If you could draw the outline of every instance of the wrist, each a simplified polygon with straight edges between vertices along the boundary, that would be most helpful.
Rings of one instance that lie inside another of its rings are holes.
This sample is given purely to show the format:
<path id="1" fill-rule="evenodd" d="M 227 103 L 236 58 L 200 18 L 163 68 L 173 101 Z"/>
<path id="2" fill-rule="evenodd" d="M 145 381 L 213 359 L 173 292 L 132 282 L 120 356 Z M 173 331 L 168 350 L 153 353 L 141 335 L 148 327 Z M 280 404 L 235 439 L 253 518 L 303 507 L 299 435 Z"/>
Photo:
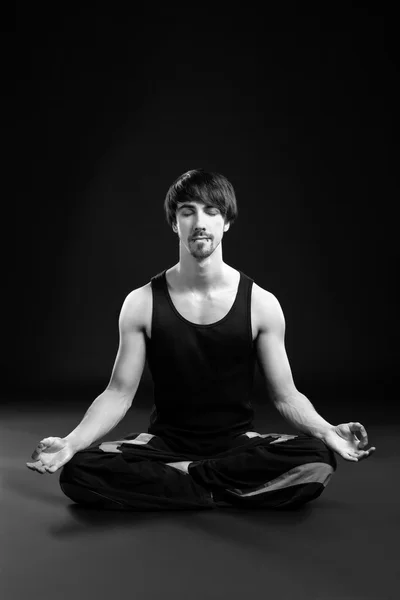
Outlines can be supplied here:
<path id="1" fill-rule="evenodd" d="M 331 435 L 334 431 L 335 426 L 330 424 L 326 426 L 319 430 L 315 437 L 322 440 L 323 441 Z"/>
<path id="2" fill-rule="evenodd" d="M 70 434 L 63 438 L 63 439 L 72 449 L 74 453 L 75 453 L 85 448 L 86 446 L 83 442 L 76 434 L 72 433 L 70 433 Z"/>

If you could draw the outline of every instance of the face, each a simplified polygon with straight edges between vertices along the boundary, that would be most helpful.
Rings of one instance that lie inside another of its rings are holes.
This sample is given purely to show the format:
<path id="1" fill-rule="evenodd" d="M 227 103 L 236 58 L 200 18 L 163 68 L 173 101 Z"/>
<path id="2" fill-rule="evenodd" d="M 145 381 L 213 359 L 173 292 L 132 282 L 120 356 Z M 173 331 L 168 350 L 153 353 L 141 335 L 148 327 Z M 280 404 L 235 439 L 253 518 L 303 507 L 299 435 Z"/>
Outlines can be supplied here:
<path id="1" fill-rule="evenodd" d="M 198 201 L 188 201 L 179 204 L 176 213 L 176 225 L 174 225 L 174 230 L 179 236 L 181 243 L 188 253 L 196 259 L 201 260 L 207 258 L 214 252 L 221 242 L 224 234 L 229 228 L 229 223 L 225 223 L 224 218 L 218 208 L 210 205 L 206 205 L 202 202 Z M 195 239 L 200 235 L 203 239 Z"/>

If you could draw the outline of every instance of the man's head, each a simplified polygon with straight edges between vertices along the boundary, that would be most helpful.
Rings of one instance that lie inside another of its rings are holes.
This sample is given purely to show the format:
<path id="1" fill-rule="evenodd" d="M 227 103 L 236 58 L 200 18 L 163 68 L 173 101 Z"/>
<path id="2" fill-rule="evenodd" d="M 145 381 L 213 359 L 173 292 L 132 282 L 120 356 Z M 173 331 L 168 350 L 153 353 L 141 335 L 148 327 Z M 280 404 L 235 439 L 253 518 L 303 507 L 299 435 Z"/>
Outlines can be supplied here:
<path id="1" fill-rule="evenodd" d="M 176 213 L 178 205 L 186 201 L 196 201 L 215 206 L 220 211 L 226 222 L 233 224 L 238 215 L 238 209 L 234 190 L 232 184 L 222 175 L 217 173 L 207 172 L 202 169 L 195 169 L 186 172 L 177 178 L 168 190 L 164 203 L 164 207 L 167 221 L 171 228 L 176 222 Z"/>
<path id="2" fill-rule="evenodd" d="M 207 172 L 201 169 L 187 171 L 172 184 L 167 193 L 164 204 L 167 222 L 178 235 L 183 246 L 196 259 L 204 259 L 211 255 L 220 244 L 224 234 L 235 220 L 238 214 L 235 192 L 230 182 L 221 174 Z M 202 241 L 194 240 L 199 235 L 209 238 Z"/>

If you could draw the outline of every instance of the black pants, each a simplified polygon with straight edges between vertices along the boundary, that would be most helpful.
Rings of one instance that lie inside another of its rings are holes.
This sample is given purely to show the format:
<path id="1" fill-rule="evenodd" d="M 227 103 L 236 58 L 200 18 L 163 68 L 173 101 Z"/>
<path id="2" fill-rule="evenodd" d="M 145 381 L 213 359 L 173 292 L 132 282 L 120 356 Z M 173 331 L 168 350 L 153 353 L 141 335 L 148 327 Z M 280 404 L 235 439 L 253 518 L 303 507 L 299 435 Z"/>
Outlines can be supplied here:
<path id="1" fill-rule="evenodd" d="M 248 432 L 233 439 L 227 449 L 212 456 L 193 459 L 190 455 L 174 452 L 161 437 L 146 433 L 132 433 L 122 440 L 106 442 L 78 452 L 63 468 L 60 475 L 60 486 L 64 493 L 74 501 L 98 508 L 142 511 L 196 509 L 209 509 L 219 507 L 234 507 L 247 509 L 294 508 L 320 496 L 337 467 L 335 455 L 322 441 L 306 435 L 266 434 Z M 164 463 L 192 460 L 188 474 Z"/>

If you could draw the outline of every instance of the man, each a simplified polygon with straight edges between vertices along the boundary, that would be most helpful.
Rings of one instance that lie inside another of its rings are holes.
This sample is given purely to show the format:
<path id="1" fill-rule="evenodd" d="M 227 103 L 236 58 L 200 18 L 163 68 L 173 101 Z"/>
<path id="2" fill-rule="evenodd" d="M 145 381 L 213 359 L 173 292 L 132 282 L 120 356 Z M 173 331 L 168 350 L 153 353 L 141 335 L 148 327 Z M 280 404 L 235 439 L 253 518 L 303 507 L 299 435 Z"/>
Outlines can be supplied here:
<path id="1" fill-rule="evenodd" d="M 52 437 L 43 439 L 33 453 L 29 468 L 40 473 L 54 473 L 62 467 L 60 485 L 65 494 L 73 500 L 88 505 L 112 509 L 139 510 L 190 509 L 222 507 L 257 508 L 294 508 L 321 495 L 337 466 L 335 454 L 354 462 L 365 459 L 375 451 L 375 447 L 367 448 L 368 440 L 365 428 L 358 421 L 332 426 L 317 413 L 308 399 L 295 388 L 284 344 L 285 320 L 278 300 L 244 274 L 222 261 L 222 239 L 238 215 L 234 188 L 223 175 L 193 169 L 179 177 L 168 190 L 164 205 L 167 221 L 179 238 L 179 263 L 152 278 L 148 284 L 131 292 L 124 301 L 119 320 L 120 344 L 109 384 L 89 408 L 80 424 L 66 438 Z M 147 433 L 134 433 L 121 440 L 93 443 L 117 425 L 130 407 L 140 382 L 147 357 L 154 384 L 154 404 Z M 250 398 L 256 358 L 265 379 L 271 399 L 279 412 L 299 431 L 296 435 L 255 432 L 253 424 L 254 413 Z"/>

